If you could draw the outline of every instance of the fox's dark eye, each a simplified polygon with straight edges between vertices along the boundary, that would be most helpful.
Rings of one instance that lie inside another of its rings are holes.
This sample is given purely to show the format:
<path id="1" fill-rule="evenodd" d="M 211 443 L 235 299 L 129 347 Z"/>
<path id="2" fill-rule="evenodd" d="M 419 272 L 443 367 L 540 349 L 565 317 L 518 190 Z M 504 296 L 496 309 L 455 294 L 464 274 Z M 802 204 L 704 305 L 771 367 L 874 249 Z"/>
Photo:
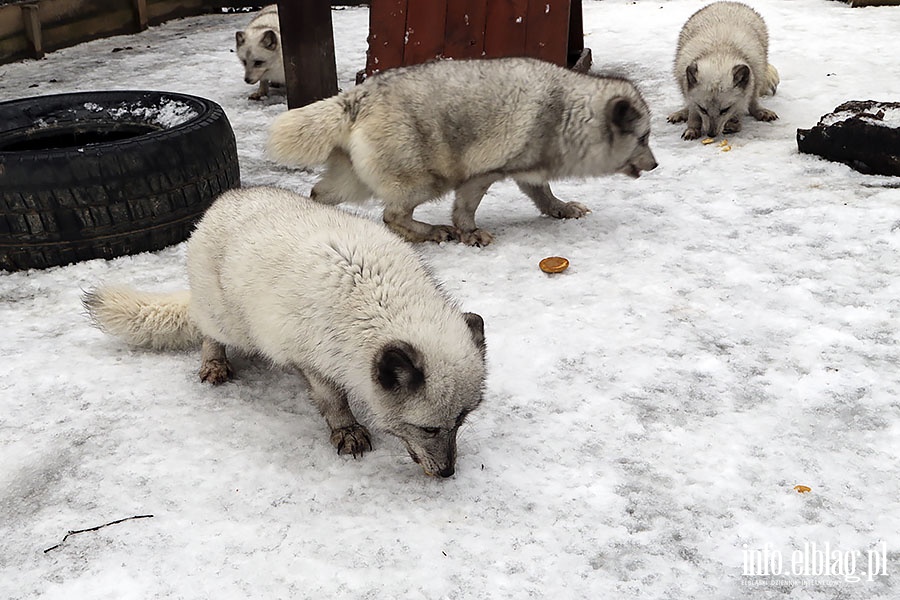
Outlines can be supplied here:
<path id="1" fill-rule="evenodd" d="M 440 432 L 440 428 L 434 427 L 423 427 L 421 428 L 420 428 L 424 433 L 430 436 L 434 436 L 438 434 Z"/>
<path id="2" fill-rule="evenodd" d="M 724 115 L 730 111 L 731 107 L 728 107 L 720 110 L 720 115 Z"/>
<path id="3" fill-rule="evenodd" d="M 702 106 L 698 106 L 698 109 L 702 114 L 707 115 L 708 115 L 708 111 L 703 107 Z"/>
<path id="4" fill-rule="evenodd" d="M 264 65 L 265 64 L 264 61 L 258 60 L 256 61 L 254 61 L 253 66 L 256 67 L 260 67 Z"/>

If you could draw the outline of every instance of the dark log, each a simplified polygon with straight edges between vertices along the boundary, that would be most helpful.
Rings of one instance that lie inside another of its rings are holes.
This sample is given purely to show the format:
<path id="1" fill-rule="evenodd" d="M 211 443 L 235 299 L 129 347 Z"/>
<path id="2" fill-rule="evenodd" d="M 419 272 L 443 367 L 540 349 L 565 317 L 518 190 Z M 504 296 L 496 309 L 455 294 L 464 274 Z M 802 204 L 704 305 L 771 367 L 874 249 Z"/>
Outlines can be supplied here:
<path id="1" fill-rule="evenodd" d="M 848 101 L 836 107 L 834 111 L 823 116 L 812 129 L 797 129 L 797 141 L 800 152 L 814 154 L 830 160 L 844 163 L 863 173 L 872 174 L 900 176 L 900 103 L 869 101 Z"/>
<path id="2" fill-rule="evenodd" d="M 330 3 L 316 0 L 278 0 L 278 6 L 287 93 L 288 108 L 296 108 L 331 96 L 338 93 L 334 43 Z"/>

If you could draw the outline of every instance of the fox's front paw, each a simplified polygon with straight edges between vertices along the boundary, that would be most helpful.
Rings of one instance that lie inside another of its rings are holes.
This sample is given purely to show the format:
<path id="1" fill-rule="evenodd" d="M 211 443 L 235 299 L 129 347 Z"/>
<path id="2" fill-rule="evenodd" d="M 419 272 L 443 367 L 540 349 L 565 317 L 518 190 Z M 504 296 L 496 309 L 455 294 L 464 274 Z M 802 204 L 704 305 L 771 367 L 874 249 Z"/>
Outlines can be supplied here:
<path id="1" fill-rule="evenodd" d="M 667 122 L 672 123 L 678 123 L 686 121 L 688 117 L 688 111 L 686 107 L 682 109 L 677 111 L 670 114 L 667 118 Z"/>
<path id="2" fill-rule="evenodd" d="M 227 360 L 219 359 L 212 359 L 204 362 L 201 366 L 199 373 L 201 381 L 216 385 L 224 383 L 230 380 L 233 376 L 233 370 L 230 364 Z"/>
<path id="3" fill-rule="evenodd" d="M 256 91 L 248 96 L 248 100 L 260 101 L 267 97 L 267 94 L 259 91 Z"/>
<path id="4" fill-rule="evenodd" d="M 580 218 L 585 216 L 591 212 L 589 208 L 583 204 L 574 201 L 572 202 L 561 203 L 550 211 L 550 216 L 560 219 Z"/>
<path id="5" fill-rule="evenodd" d="M 770 110 L 763 108 L 759 108 L 753 115 L 756 120 L 769 122 L 778 119 L 778 115 L 774 112 Z"/>
<path id="6" fill-rule="evenodd" d="M 490 244 L 493 240 L 493 236 L 487 231 L 480 229 L 476 229 L 468 232 L 460 232 L 459 238 L 458 238 L 461 243 L 471 246 L 477 246 L 482 247 Z"/>
<path id="7" fill-rule="evenodd" d="M 738 117 L 734 117 L 726 122 L 723 128 L 723 133 L 728 134 L 735 133 L 741 131 L 742 127 L 741 121 Z"/>
<path id="8" fill-rule="evenodd" d="M 373 450 L 368 430 L 362 425 L 355 423 L 355 424 L 333 430 L 330 439 L 332 444 L 337 450 L 338 454 L 349 454 L 356 458 L 365 452 Z"/>
<path id="9" fill-rule="evenodd" d="M 682 135 L 682 140 L 692 140 L 696 139 L 700 137 L 700 128 L 689 127 L 685 129 Z"/>

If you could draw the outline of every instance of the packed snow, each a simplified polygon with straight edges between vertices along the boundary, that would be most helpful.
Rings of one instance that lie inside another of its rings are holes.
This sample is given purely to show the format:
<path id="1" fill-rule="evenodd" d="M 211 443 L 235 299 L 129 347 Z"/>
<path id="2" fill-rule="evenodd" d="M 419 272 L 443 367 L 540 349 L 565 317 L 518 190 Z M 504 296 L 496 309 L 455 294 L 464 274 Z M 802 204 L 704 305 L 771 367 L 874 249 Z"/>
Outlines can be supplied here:
<path id="1" fill-rule="evenodd" d="M 457 475 L 445 481 L 426 477 L 397 440 L 374 431 L 375 450 L 359 460 L 337 455 L 299 377 L 249 357 L 236 358 L 237 380 L 214 388 L 198 381 L 199 351 L 166 354 L 132 349 L 92 328 L 79 303 L 82 291 L 101 283 L 126 283 L 143 289 L 172 290 L 186 286 L 184 245 L 136 256 L 0 276 L 0 598 L 121 599 L 371 598 L 848 599 L 895 600 L 900 594 L 900 400 L 900 259 L 900 179 L 867 175 L 797 151 L 796 134 L 846 100 L 900 101 L 900 7 L 855 8 L 829 0 L 753 0 L 770 28 L 770 59 L 782 75 L 778 94 L 761 102 L 781 117 L 771 124 L 744 118 L 744 131 L 727 137 L 732 149 L 681 140 L 682 125 L 667 125 L 665 116 L 682 105 L 671 67 L 679 28 L 704 0 L 583 0 L 585 44 L 593 50 L 594 70 L 628 75 L 641 87 L 654 113 L 651 143 L 660 167 L 636 180 L 621 176 L 555 183 L 557 196 L 589 205 L 593 213 L 572 222 L 545 218 L 509 182 L 493 186 L 478 212 L 479 224 L 496 236 L 484 249 L 449 243 L 417 246 L 448 293 L 486 321 L 489 374 L 484 401 L 460 433 Z M 268 122 L 287 108 L 281 95 L 253 103 L 233 49 L 234 35 L 252 16 L 232 13 L 172 21 L 139 34 L 103 39 L 0 67 L 0 100 L 82 90 L 151 89 L 200 95 L 222 104 L 235 131 L 244 185 L 277 185 L 307 194 L 317 173 L 275 166 L 263 154 Z M 333 10 L 339 84 L 348 89 L 365 63 L 368 10 Z M 419 208 L 417 216 L 432 223 L 449 223 L 448 199 Z M 566 256 L 572 265 L 562 274 L 546 275 L 537 265 L 546 256 Z M 379 206 L 346 209 L 378 221 Z"/>

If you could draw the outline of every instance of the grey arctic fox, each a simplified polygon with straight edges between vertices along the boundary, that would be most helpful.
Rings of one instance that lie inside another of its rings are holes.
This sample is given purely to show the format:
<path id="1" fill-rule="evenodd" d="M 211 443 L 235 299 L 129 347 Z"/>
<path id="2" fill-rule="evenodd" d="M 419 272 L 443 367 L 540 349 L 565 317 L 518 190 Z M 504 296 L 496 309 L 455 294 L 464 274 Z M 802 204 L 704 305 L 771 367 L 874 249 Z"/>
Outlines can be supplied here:
<path id="1" fill-rule="evenodd" d="M 324 416 L 338 452 L 357 456 L 372 448 L 368 431 L 352 414 L 349 400 L 365 406 L 376 427 L 403 440 L 411 456 L 430 475 L 448 477 L 455 472 L 457 430 L 482 399 L 485 375 L 485 346 L 483 321 L 477 314 L 461 312 L 439 289 L 413 249 L 380 224 L 313 202 L 297 194 L 273 188 L 251 188 L 228 191 L 220 196 L 202 218 L 187 244 L 188 291 L 169 293 L 140 292 L 126 287 L 100 287 L 86 293 L 83 302 L 96 326 L 132 345 L 162 350 L 201 347 L 200 379 L 218 385 L 233 376 L 226 354 L 226 347 L 265 357 L 276 365 L 298 368 L 308 383 L 310 397 Z"/>
<path id="2" fill-rule="evenodd" d="M 769 121 L 777 119 L 776 113 L 759 105 L 758 98 L 763 95 L 774 94 L 779 81 L 778 71 L 768 63 L 768 32 L 762 17 L 754 10 L 743 3 L 720 0 L 697 11 L 684 25 L 679 36 L 674 66 L 675 76 L 685 100 L 685 107 L 669 115 L 668 121 L 672 123 L 687 122 L 682 138 L 688 141 L 704 135 L 715 137 L 723 133 L 733 133 L 741 130 L 740 116 L 749 112 L 756 120 Z"/>
<path id="3" fill-rule="evenodd" d="M 445 60 L 385 71 L 336 96 L 278 115 L 270 128 L 269 153 L 278 163 L 306 167 L 325 164 L 325 172 L 312 189 L 311 197 L 321 203 L 361 202 L 373 196 L 384 202 L 383 220 L 392 230 L 412 242 L 457 240 L 473 246 L 491 243 L 492 235 L 476 226 L 474 213 L 493 182 L 511 177 L 543 214 L 556 218 L 579 218 L 590 212 L 582 203 L 561 201 L 553 195 L 548 182 L 562 177 L 583 178 L 623 173 L 634 178 L 658 165 L 649 147 L 650 112 L 640 93 L 629 80 L 578 73 L 546 62 L 525 58 Z M 412 218 L 415 207 L 455 191 L 451 225 L 429 225 Z"/>

